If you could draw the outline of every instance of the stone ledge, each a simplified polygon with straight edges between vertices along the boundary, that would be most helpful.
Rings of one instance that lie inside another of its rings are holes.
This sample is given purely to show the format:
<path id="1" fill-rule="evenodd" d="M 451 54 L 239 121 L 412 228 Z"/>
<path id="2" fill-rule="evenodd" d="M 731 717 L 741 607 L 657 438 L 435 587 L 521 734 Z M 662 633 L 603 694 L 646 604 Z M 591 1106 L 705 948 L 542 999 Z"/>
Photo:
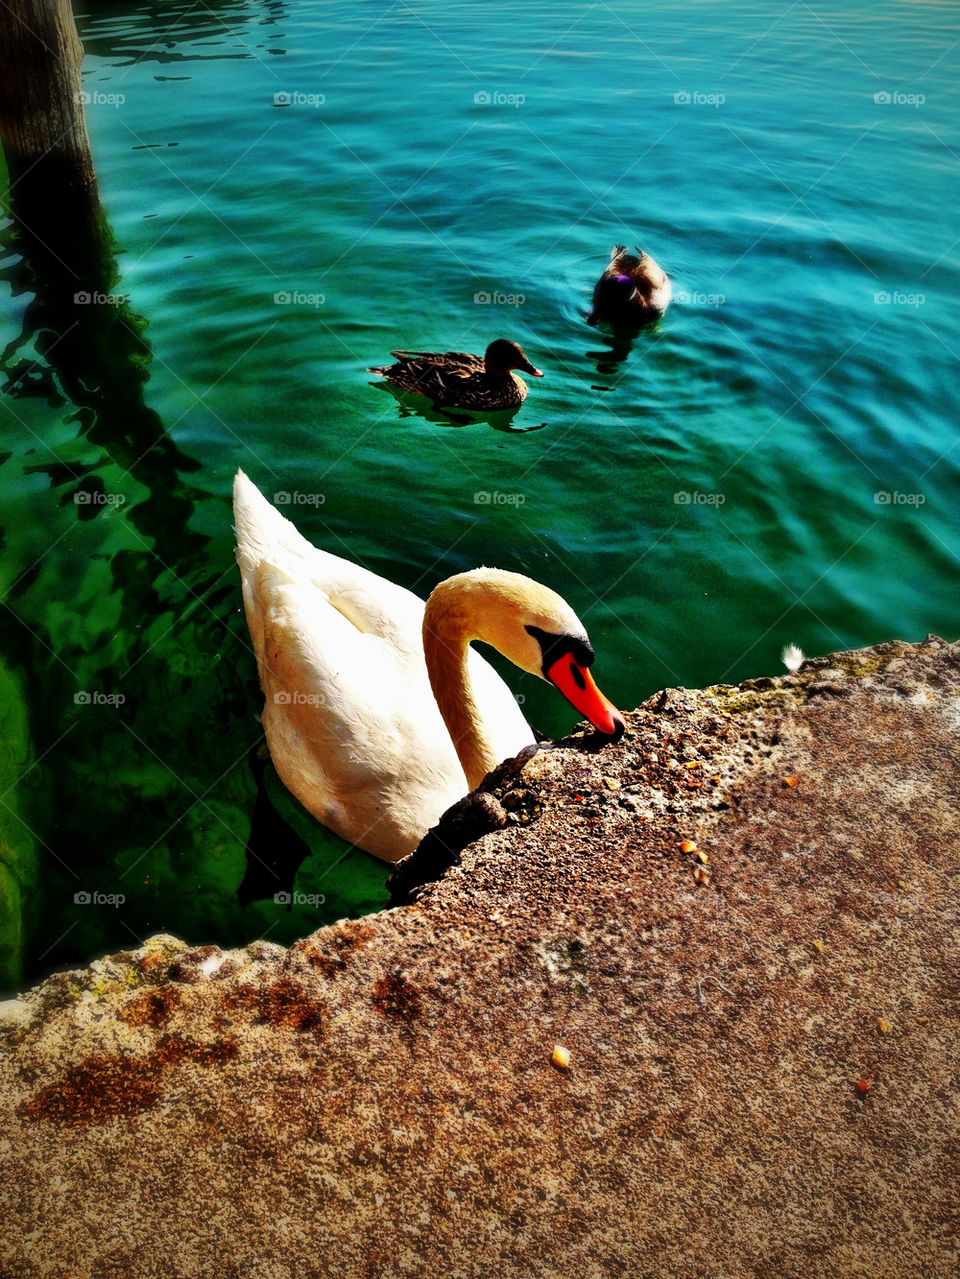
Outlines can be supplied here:
<path id="1" fill-rule="evenodd" d="M 421 849 L 401 871 L 414 904 L 322 930 L 287 950 L 261 943 L 227 953 L 166 938 L 49 980 L 4 1007 L 0 1020 L 1 1277 L 299 1279 L 315 1276 L 746 1276 L 871 1278 L 956 1274 L 958 952 L 960 648 L 932 637 L 920 645 L 890 644 L 807 662 L 797 675 L 699 691 L 665 690 L 628 717 L 630 733 L 615 747 L 578 735 L 496 772 L 485 785 L 495 828 L 451 855 L 453 865 L 437 883 Z M 556 1044 L 570 1050 L 569 1070 L 552 1063 Z"/>

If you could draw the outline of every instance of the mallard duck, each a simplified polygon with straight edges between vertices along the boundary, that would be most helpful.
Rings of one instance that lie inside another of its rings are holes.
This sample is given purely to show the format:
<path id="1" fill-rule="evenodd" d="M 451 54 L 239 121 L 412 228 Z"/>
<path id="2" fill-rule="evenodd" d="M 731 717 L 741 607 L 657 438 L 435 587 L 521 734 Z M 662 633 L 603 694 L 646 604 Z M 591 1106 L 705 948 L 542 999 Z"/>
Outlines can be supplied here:
<path id="1" fill-rule="evenodd" d="M 594 325 L 601 321 L 620 327 L 637 327 L 656 319 L 664 313 L 671 299 L 672 289 L 669 279 L 651 256 L 638 247 L 637 256 L 627 253 L 624 245 L 616 245 L 612 251 L 608 265 L 594 288 L 592 309 L 587 319 L 588 324 Z"/>
<path id="2" fill-rule="evenodd" d="M 483 357 L 463 352 L 430 353 L 398 350 L 391 353 L 397 361 L 394 365 L 371 367 L 368 372 L 382 375 L 395 386 L 431 399 L 436 406 L 481 411 L 494 411 L 515 408 L 525 400 L 528 388 L 521 378 L 512 373 L 512 369 L 520 369 L 534 377 L 542 377 L 543 373 L 529 361 L 519 343 L 499 338 L 489 345 Z"/>
<path id="3" fill-rule="evenodd" d="M 490 643 L 521 668 L 550 681 L 602 734 L 618 739 L 624 729 L 624 718 L 596 687 L 589 670 L 594 654 L 582 624 L 560 595 L 520 574 L 485 567 L 440 582 L 427 601 L 358 565 L 312 546 L 241 471 L 234 482 L 234 509 L 244 605 L 265 699 L 262 721 L 271 758 L 283 783 L 322 824 L 380 859 L 393 862 L 411 852 L 448 807 L 477 785 L 490 770 L 536 740 L 509 689 L 470 643 L 474 639 Z"/>

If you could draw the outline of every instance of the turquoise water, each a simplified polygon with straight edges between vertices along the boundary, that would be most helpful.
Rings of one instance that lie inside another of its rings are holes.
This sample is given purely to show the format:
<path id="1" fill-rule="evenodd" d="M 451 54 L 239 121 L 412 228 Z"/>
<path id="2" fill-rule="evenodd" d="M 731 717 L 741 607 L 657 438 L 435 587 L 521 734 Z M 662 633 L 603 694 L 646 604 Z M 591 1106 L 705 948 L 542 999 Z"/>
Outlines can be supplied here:
<path id="1" fill-rule="evenodd" d="M 959 352 L 957 9 L 945 4 L 448 4 L 384 3 L 83 5 L 80 17 L 91 140 L 124 304 L 87 305 L 51 320 L 9 226 L 3 236 L 2 594 L 0 816 L 9 946 L 21 952 L 24 978 L 169 929 L 196 942 L 288 941 L 328 920 L 379 906 L 387 869 L 318 829 L 266 772 L 257 801 L 258 689 L 233 560 L 229 487 L 239 465 L 268 493 L 301 494 L 288 508 L 307 536 L 425 594 L 445 574 L 485 562 L 526 572 L 560 590 L 585 620 L 597 650 L 597 682 L 627 708 L 666 684 L 694 686 L 778 671 L 781 645 L 796 641 L 809 654 L 933 632 L 957 638 L 958 436 L 953 400 Z M 364 371 L 398 346 L 480 350 L 495 336 L 517 338 L 545 375 L 512 421 L 454 422 L 401 405 Z M 592 285 L 616 241 L 643 245 L 673 277 L 676 300 L 661 324 L 631 339 L 584 325 Z M 262 860 L 278 850 L 301 900 L 291 909 L 273 901 L 266 875 L 238 901 L 255 807 L 293 826 L 257 844 Z M 533 723 L 559 736 L 576 717 L 551 689 L 509 672 Z"/>

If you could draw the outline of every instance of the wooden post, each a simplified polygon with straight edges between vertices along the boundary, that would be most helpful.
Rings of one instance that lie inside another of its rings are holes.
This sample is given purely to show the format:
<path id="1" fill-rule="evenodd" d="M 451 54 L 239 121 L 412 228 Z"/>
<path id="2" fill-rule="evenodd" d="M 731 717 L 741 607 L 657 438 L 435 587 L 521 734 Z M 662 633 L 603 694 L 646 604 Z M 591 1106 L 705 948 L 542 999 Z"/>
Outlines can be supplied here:
<path id="1" fill-rule="evenodd" d="M 81 93 L 81 66 L 83 53 L 69 0 L 4 0 L 0 5 L 0 134 L 7 163 L 14 216 L 29 225 L 36 215 L 46 224 L 53 209 L 61 219 L 79 205 L 95 205 L 99 201 Z"/>

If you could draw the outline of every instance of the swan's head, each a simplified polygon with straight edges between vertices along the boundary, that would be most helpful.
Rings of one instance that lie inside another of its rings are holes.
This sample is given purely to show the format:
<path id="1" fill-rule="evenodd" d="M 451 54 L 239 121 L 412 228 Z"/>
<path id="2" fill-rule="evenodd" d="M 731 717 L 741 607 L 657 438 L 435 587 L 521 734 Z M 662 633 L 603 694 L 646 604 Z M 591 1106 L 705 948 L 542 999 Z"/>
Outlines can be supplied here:
<path id="1" fill-rule="evenodd" d="M 514 369 L 518 369 L 535 377 L 542 377 L 543 373 L 528 360 L 522 348 L 518 343 L 503 339 L 497 339 L 488 346 L 485 353 L 485 371 L 491 375 L 504 376 Z"/>
<path id="2" fill-rule="evenodd" d="M 589 671 L 595 656 L 585 628 L 568 604 L 557 593 L 523 575 L 497 569 L 481 568 L 449 579 L 438 586 L 428 602 L 425 632 L 431 613 L 448 611 L 448 616 L 455 616 L 454 626 L 463 638 L 489 643 L 520 668 L 554 684 L 566 699 L 600 732 L 618 741 L 626 727 L 622 714 L 598 688 Z"/>

